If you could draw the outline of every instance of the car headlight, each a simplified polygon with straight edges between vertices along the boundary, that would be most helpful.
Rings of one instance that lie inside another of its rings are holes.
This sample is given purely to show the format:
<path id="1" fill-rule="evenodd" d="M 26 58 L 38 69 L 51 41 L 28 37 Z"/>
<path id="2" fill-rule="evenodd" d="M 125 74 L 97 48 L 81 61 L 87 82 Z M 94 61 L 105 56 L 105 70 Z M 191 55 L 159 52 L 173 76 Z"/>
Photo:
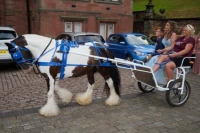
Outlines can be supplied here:
<path id="1" fill-rule="evenodd" d="M 146 54 L 147 53 L 140 52 L 136 50 L 134 50 L 135 54 L 139 56 L 145 56 Z"/>

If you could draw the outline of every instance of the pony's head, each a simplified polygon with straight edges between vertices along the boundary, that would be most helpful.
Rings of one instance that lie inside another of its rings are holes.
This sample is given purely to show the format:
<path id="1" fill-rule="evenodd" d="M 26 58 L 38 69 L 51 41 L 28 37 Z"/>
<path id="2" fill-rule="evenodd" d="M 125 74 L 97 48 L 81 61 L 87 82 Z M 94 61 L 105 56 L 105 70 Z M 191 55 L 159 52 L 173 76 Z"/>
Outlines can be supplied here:
<path id="1" fill-rule="evenodd" d="M 33 57 L 29 49 L 28 49 L 24 46 L 28 45 L 26 40 L 24 36 L 19 36 L 19 37 L 15 39 L 9 43 L 8 42 L 4 44 L 8 46 L 9 54 L 10 52 L 11 56 L 16 63 L 23 69 L 25 69 L 25 70 L 29 68 L 30 63 L 33 59 Z"/>

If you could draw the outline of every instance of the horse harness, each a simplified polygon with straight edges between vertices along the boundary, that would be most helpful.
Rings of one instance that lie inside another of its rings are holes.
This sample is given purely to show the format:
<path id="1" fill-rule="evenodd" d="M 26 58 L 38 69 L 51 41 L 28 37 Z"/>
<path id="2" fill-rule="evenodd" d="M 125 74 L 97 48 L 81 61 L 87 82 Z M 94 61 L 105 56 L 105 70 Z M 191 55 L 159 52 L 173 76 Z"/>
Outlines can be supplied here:
<path id="1" fill-rule="evenodd" d="M 43 51 L 38 58 L 34 59 L 25 59 L 22 54 L 20 50 L 27 51 L 25 52 L 30 52 L 29 48 L 17 46 L 15 43 L 11 42 L 11 44 L 13 47 L 13 48 L 9 50 L 9 52 L 18 65 L 24 63 L 28 65 L 32 65 L 35 74 L 42 74 L 45 78 L 47 80 L 45 75 L 39 71 L 39 66 L 59 66 L 61 67 L 60 72 L 60 78 L 58 79 L 63 79 L 65 75 L 64 73 L 66 65 L 67 66 L 88 66 L 90 65 L 72 64 L 67 64 L 67 57 L 70 50 L 70 48 L 78 48 L 79 46 L 79 44 L 78 43 L 74 41 L 62 40 L 60 44 L 59 43 L 57 39 L 56 42 L 55 47 L 47 51 L 45 50 L 48 48 L 52 41 L 52 37 L 51 40 Z M 43 56 L 54 49 L 54 53 L 53 54 L 50 62 L 39 62 L 38 60 Z M 64 53 L 62 55 L 62 62 L 54 62 L 52 61 L 54 56 L 56 52 Z M 108 60 L 104 60 L 104 61 L 105 62 L 101 63 L 100 59 L 95 59 L 98 60 L 99 64 L 98 66 L 111 66 L 111 64 Z M 99 48 L 101 48 L 94 43 L 92 41 L 93 46 L 95 49 L 97 56 L 102 55 L 102 54 Z M 60 47 L 58 51 L 57 50 L 60 45 Z M 35 69 L 37 69 L 38 72 L 37 73 Z M 104 48 L 105 48 L 104 44 L 103 47 Z M 93 64 L 92 66 L 94 66 Z"/>

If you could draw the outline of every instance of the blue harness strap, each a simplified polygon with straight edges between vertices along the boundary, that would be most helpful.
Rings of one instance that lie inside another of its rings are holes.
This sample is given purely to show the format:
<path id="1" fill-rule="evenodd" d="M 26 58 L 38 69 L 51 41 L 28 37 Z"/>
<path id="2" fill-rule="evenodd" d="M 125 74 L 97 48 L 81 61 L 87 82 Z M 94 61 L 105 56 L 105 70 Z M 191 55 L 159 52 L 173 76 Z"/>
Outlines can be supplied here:
<path id="1" fill-rule="evenodd" d="M 60 50 L 61 51 L 63 52 L 62 57 L 62 62 L 60 72 L 60 79 L 63 79 L 65 75 L 64 73 L 66 65 L 67 65 L 67 61 L 68 51 L 69 53 L 71 43 L 69 41 L 66 43 L 62 42 L 65 40 L 62 40 Z"/>
<path id="2" fill-rule="evenodd" d="M 20 50 L 28 52 L 30 52 L 30 50 L 25 47 L 21 47 L 16 45 L 16 44 L 12 42 L 10 43 L 13 47 L 13 48 L 9 50 L 9 52 L 11 55 L 13 59 L 14 60 L 15 60 L 17 64 L 25 63 L 27 62 L 31 62 L 34 60 L 32 58 L 24 59 L 24 58 L 21 52 L 20 51 Z M 15 50 L 17 51 L 14 51 Z"/>
<path id="3" fill-rule="evenodd" d="M 105 66 L 109 67 L 113 66 L 117 67 L 115 65 L 111 65 L 111 64 L 108 59 L 108 57 L 102 64 L 99 58 L 98 60 L 99 64 L 100 65 L 90 65 L 86 64 L 88 65 L 76 64 L 68 64 L 67 61 L 68 54 L 70 50 L 70 48 L 74 48 L 79 47 L 79 44 L 78 43 L 74 41 L 62 40 L 60 44 L 59 43 L 57 39 L 56 42 L 55 47 L 49 50 L 43 54 L 39 57 L 37 59 L 41 58 L 43 56 L 49 52 L 54 49 L 54 53 L 53 54 L 50 62 L 38 62 L 38 65 L 41 66 L 59 66 L 61 67 L 60 72 L 60 79 L 63 79 L 65 75 L 64 73 L 66 65 L 67 66 Z M 62 56 L 62 60 L 61 64 L 60 62 L 52 62 L 54 56 L 56 51 L 59 46 L 60 46 L 59 51 L 63 53 Z M 99 48 L 100 48 L 99 46 L 98 46 L 93 42 L 92 42 L 94 49 L 95 47 L 96 55 L 98 56 L 102 56 L 102 54 Z M 102 48 L 106 48 L 105 46 L 103 47 L 101 47 Z M 33 62 L 34 64 L 34 61 Z"/>
<path id="4" fill-rule="evenodd" d="M 106 48 L 103 44 L 103 47 L 101 47 L 97 46 L 94 42 L 90 42 L 92 43 L 94 48 L 95 48 L 96 54 L 98 57 L 99 55 L 102 56 L 102 54 L 99 48 Z M 100 59 L 98 59 L 99 65 L 100 66 L 109 66 L 112 64 L 108 61 L 108 57 L 106 60 L 105 59 L 103 63 L 101 63 Z"/>

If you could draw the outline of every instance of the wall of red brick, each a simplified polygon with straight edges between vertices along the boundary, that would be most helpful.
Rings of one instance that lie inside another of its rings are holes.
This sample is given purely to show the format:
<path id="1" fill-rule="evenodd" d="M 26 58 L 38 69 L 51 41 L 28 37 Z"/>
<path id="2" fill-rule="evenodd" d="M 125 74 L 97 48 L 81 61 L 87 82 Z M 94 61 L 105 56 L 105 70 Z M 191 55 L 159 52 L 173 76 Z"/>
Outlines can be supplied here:
<path id="1" fill-rule="evenodd" d="M 4 11 L 5 9 L 5 0 L 0 0 L 0 25 L 3 25 L 5 22 L 4 23 L 5 19 Z"/>
<path id="2" fill-rule="evenodd" d="M 1 0 L 0 3 L 0 25 L 3 26 L 11 26 L 16 30 L 19 35 L 22 34 L 27 33 L 27 26 L 26 9 L 26 5 L 25 0 Z"/>
<path id="3" fill-rule="evenodd" d="M 115 32 L 131 32 L 133 28 L 132 3 L 133 5 L 132 0 L 123 0 L 123 4 L 118 4 L 98 3 L 94 0 L 90 0 L 87 2 L 82 2 L 75 0 L 29 0 L 30 4 L 29 9 L 30 7 L 31 29 L 31 33 L 39 34 L 47 36 L 51 36 L 54 37 L 63 32 L 64 32 L 64 22 L 68 20 L 60 19 L 60 15 L 69 16 L 80 17 L 82 16 L 88 18 L 82 21 L 83 23 L 83 31 L 94 32 L 99 32 L 99 26 L 100 22 L 113 23 L 115 24 Z M 1 4 L 0 5 L 0 25 L 11 25 L 15 28 L 19 35 L 28 33 L 27 17 L 26 6 L 26 0 L 0 0 Z M 77 7 L 72 7 L 73 4 Z M 108 7 L 111 10 L 107 10 Z M 104 19 L 98 19 L 102 17 Z"/>
<path id="4" fill-rule="evenodd" d="M 67 16 L 82 16 L 87 17 L 87 21 L 83 21 L 83 31 L 92 32 L 99 32 L 99 25 L 100 21 L 98 21 L 98 18 L 102 18 L 115 19 L 118 21 L 114 22 L 115 26 L 115 32 L 131 32 L 133 28 L 132 4 L 132 0 L 124 0 L 123 4 L 120 5 L 103 3 L 97 3 L 92 0 L 89 2 L 84 2 L 56 0 L 43 0 L 41 3 L 40 8 L 40 21 L 39 25 L 40 29 L 40 34 L 42 34 L 48 36 L 56 36 L 61 33 L 64 32 L 64 22 L 67 20 L 63 20 L 59 17 L 60 15 Z M 105 20 L 105 22 L 110 22 L 110 20 Z M 74 5 L 77 7 L 72 7 L 72 5 Z M 111 8 L 108 11 L 107 8 Z M 57 28 L 52 28 L 52 26 Z"/>

